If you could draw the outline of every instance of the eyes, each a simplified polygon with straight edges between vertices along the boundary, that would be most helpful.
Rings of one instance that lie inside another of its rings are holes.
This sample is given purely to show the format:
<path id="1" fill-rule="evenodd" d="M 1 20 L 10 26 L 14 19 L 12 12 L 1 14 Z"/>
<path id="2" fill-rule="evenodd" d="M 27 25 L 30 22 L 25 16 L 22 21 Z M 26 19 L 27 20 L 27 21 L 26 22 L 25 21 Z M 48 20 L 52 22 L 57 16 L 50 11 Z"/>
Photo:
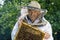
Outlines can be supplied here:
<path id="1" fill-rule="evenodd" d="M 34 15 L 32 14 L 36 15 L 40 15 L 40 11 L 34 10 L 29 10 L 28 13 L 29 11 L 29 15 Z"/>

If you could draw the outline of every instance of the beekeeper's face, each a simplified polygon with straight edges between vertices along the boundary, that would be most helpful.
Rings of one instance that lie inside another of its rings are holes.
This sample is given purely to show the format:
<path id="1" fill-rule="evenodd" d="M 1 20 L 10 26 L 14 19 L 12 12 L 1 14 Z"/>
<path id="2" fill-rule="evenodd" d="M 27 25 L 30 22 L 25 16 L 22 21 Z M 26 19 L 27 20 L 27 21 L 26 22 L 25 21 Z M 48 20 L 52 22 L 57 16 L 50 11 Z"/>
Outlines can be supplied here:
<path id="1" fill-rule="evenodd" d="M 32 22 L 33 22 L 39 17 L 40 13 L 40 11 L 38 10 L 33 10 L 29 9 L 28 12 L 29 10 L 29 15 L 28 15 Z"/>

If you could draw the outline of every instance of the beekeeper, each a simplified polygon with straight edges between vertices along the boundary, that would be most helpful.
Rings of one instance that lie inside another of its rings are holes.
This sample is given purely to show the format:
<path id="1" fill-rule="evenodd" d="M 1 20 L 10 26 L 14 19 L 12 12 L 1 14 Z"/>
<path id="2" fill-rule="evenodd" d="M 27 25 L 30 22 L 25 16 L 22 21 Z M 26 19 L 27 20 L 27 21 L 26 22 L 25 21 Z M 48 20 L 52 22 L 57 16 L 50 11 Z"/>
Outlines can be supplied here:
<path id="1" fill-rule="evenodd" d="M 44 18 L 44 16 L 47 11 L 48 10 L 42 9 L 41 10 L 41 6 L 38 2 L 34 1 L 32 1 L 27 5 L 29 6 L 22 7 L 21 10 L 21 15 L 15 25 L 12 31 L 11 36 L 12 40 L 14 40 L 14 38 L 16 34 L 16 33 L 18 30 L 19 25 L 21 25 L 22 21 L 25 20 L 26 20 L 27 23 L 31 25 L 37 25 L 38 27 L 37 28 L 41 30 L 45 33 L 44 39 L 42 40 L 53 40 L 52 32 L 52 28 L 50 23 Z"/>

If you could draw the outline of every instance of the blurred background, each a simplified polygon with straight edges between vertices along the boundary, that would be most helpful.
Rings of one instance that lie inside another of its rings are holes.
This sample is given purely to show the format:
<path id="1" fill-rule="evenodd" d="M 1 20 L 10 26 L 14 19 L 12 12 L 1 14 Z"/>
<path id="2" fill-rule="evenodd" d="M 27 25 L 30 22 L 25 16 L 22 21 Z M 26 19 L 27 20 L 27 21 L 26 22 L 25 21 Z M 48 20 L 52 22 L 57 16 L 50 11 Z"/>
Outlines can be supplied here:
<path id="1" fill-rule="evenodd" d="M 20 12 L 21 8 L 19 7 L 23 6 L 27 6 L 28 4 L 31 0 L 0 0 L 0 40 L 11 40 L 11 32 L 14 26 L 14 25 L 16 22 L 20 14 Z M 47 9 L 48 11 L 48 12 L 45 16 L 46 19 L 51 23 L 52 27 L 54 40 L 60 40 L 60 0 L 35 0 L 38 1 L 40 3 L 43 9 Z"/>

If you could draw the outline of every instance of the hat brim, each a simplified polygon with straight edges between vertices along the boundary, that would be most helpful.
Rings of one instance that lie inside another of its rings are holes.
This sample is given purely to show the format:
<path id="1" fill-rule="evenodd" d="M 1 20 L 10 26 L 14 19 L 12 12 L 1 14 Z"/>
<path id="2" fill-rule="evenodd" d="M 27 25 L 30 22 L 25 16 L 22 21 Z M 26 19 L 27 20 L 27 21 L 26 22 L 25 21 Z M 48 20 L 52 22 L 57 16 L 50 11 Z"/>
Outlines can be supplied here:
<path id="1" fill-rule="evenodd" d="M 31 6 L 27 6 L 28 9 L 35 9 L 40 10 L 41 13 L 47 13 L 47 10 L 45 9 L 41 9 L 34 7 Z"/>

